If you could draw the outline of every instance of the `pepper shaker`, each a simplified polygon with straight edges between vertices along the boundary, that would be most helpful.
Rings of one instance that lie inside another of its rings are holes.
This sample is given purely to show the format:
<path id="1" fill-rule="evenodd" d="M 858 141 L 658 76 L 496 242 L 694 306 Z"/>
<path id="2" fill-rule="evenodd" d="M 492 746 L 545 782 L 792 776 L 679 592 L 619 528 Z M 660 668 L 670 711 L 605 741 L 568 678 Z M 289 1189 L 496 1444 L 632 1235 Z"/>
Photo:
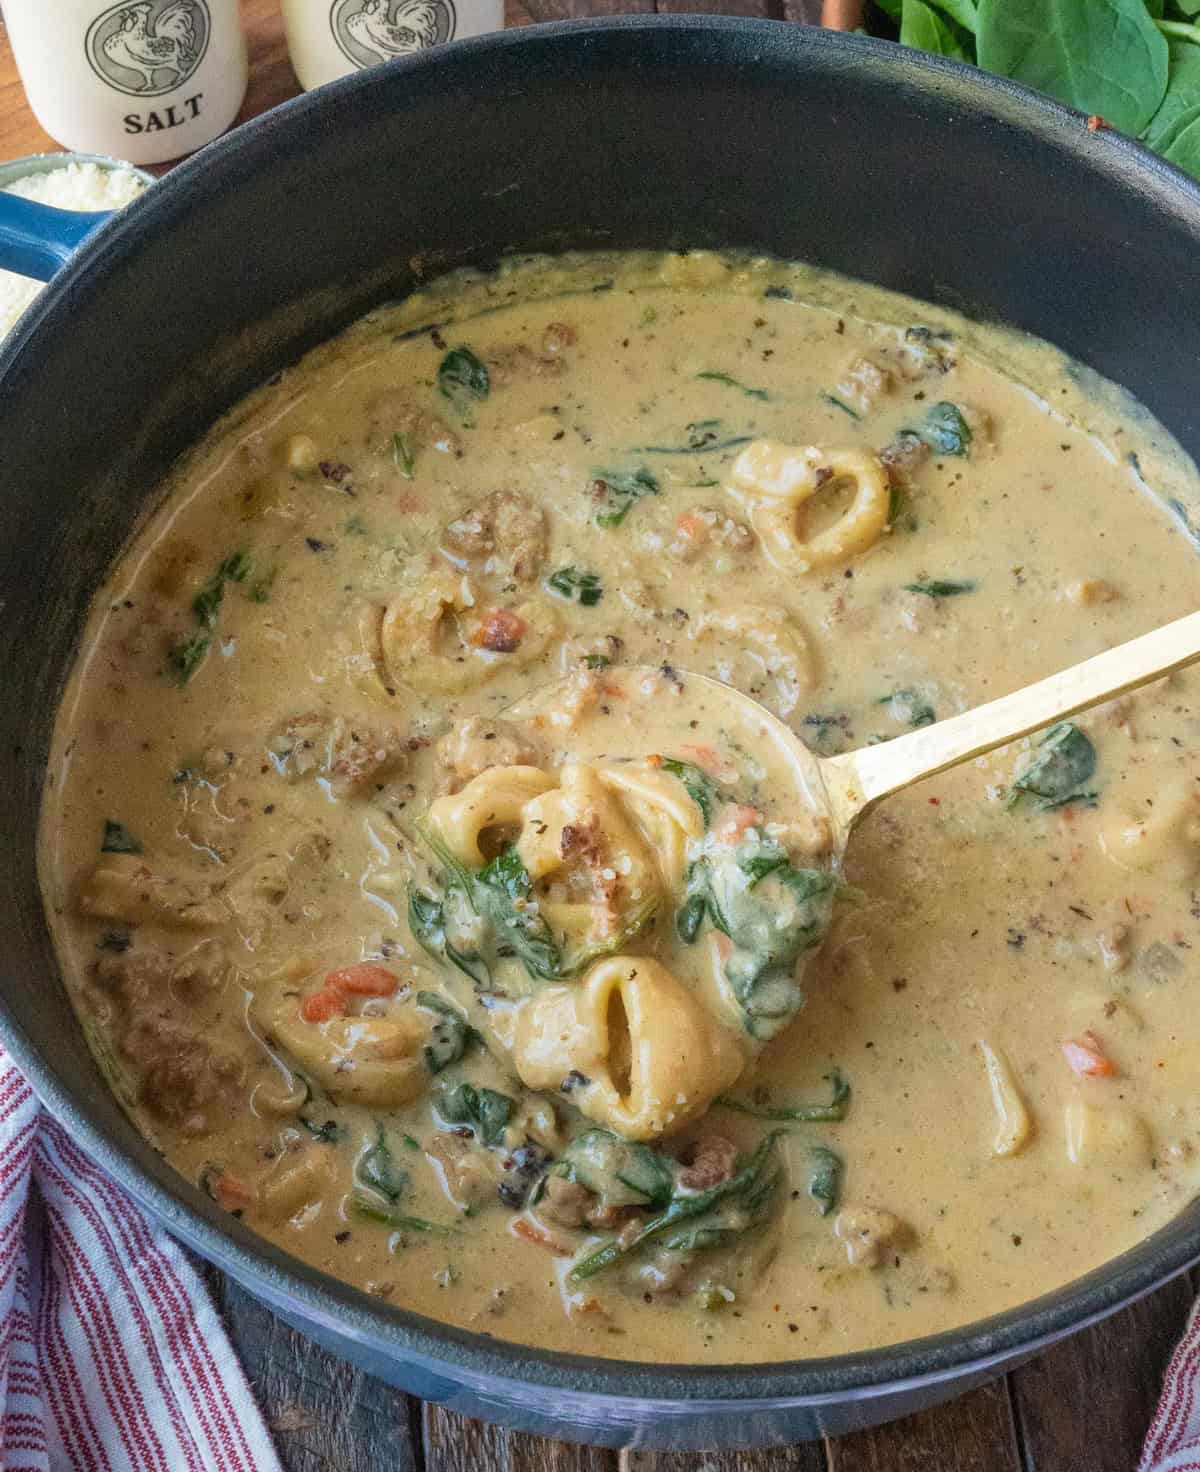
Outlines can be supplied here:
<path id="1" fill-rule="evenodd" d="M 303 88 L 308 90 L 356 71 L 450 41 L 504 28 L 504 0 L 283 0 L 284 23 L 292 66 Z"/>
<path id="2" fill-rule="evenodd" d="M 138 164 L 162 162 L 196 150 L 230 127 L 244 99 L 248 77 L 246 43 L 237 0 L 84 0 L 4 0 L 4 17 L 29 104 L 42 127 L 68 149 L 113 155 Z"/>

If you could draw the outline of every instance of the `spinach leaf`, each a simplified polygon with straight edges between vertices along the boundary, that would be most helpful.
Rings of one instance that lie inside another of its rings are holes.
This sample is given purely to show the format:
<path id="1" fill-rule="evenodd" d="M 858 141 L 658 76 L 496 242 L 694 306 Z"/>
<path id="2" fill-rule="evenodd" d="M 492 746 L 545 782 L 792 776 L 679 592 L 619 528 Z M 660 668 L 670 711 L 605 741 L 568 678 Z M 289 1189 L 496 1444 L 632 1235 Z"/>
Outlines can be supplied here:
<path id="1" fill-rule="evenodd" d="M 749 387 L 724 372 L 716 371 L 707 371 L 696 374 L 697 379 L 717 382 L 740 391 L 749 398 L 762 401 L 768 400 L 770 396 L 766 390 Z"/>
<path id="2" fill-rule="evenodd" d="M 563 973 L 562 956 L 546 921 L 526 903 L 531 889 L 529 876 L 515 849 L 507 849 L 475 874 L 456 860 L 432 828 L 418 821 L 417 831 L 441 863 L 446 877 L 447 895 L 456 894 L 480 918 L 487 922 L 495 939 L 498 954 L 516 956 L 533 976 L 547 980 L 558 980 Z"/>
<path id="3" fill-rule="evenodd" d="M 1200 178 L 1200 105 L 1183 114 L 1168 132 L 1160 151 L 1165 159 L 1195 177 Z"/>
<path id="4" fill-rule="evenodd" d="M 825 1216 L 836 1207 L 839 1198 L 843 1163 L 840 1157 L 827 1147 L 816 1146 L 809 1149 L 811 1163 L 807 1188 L 808 1194 L 815 1203 L 821 1216 Z"/>
<path id="5" fill-rule="evenodd" d="M 439 367 L 437 379 L 440 392 L 454 407 L 468 428 L 473 424 L 472 405 L 487 399 L 490 392 L 490 376 L 486 365 L 467 346 L 459 346 L 446 353 Z"/>
<path id="6" fill-rule="evenodd" d="M 720 1095 L 714 1102 L 718 1105 L 757 1118 L 771 1121 L 808 1123 L 842 1121 L 846 1116 L 851 1095 L 850 1085 L 838 1069 L 826 1076 L 831 1086 L 832 1096 L 828 1103 L 774 1107 L 756 1105 L 750 1102 Z"/>
<path id="7" fill-rule="evenodd" d="M 722 420 L 713 419 L 693 422 L 685 426 L 686 440 L 683 445 L 660 445 L 639 447 L 639 453 L 670 456 L 715 453 L 735 448 L 750 442 L 753 436 L 743 435 L 722 438 Z"/>
<path id="8" fill-rule="evenodd" d="M 360 1196 L 351 1196 L 350 1209 L 359 1217 L 388 1226 L 400 1231 L 416 1232 L 426 1234 L 453 1234 L 454 1228 L 419 1218 L 398 1213 L 391 1209 L 385 1209 L 374 1205 Z"/>
<path id="9" fill-rule="evenodd" d="M 670 1242 L 682 1241 L 682 1235 L 671 1231 L 684 1222 L 697 1224 L 685 1229 L 692 1248 L 720 1245 L 731 1239 L 731 1234 L 744 1231 L 762 1222 L 784 1176 L 776 1147 L 778 1131 L 764 1137 L 748 1163 L 730 1179 L 704 1192 L 673 1195 L 666 1207 L 644 1223 L 636 1233 L 611 1240 L 572 1267 L 567 1277 L 574 1282 L 585 1281 L 638 1251 L 645 1243 L 671 1232 Z M 708 1216 L 727 1202 L 737 1214 L 727 1220 L 719 1217 L 703 1225 L 708 1236 L 699 1235 L 700 1219 Z"/>
<path id="10" fill-rule="evenodd" d="M 642 467 L 631 471 L 593 470 L 593 485 L 602 504 L 595 514 L 595 524 L 602 529 L 613 529 L 621 525 L 632 506 L 646 495 L 660 494 L 659 480 L 647 469 Z"/>
<path id="11" fill-rule="evenodd" d="M 965 456 L 974 436 L 959 407 L 948 401 L 942 401 L 933 405 L 928 411 L 922 424 L 917 430 L 901 430 L 901 435 L 916 435 L 938 453 L 950 456 Z"/>
<path id="12" fill-rule="evenodd" d="M 409 1180 L 408 1172 L 397 1166 L 382 1124 L 377 1124 L 375 1140 L 360 1157 L 355 1168 L 355 1179 L 361 1185 L 373 1191 L 394 1206 L 407 1187 Z"/>
<path id="13" fill-rule="evenodd" d="M 666 1206 L 674 1192 L 674 1175 L 671 1162 L 650 1146 L 625 1140 L 604 1129 L 591 1129 L 572 1140 L 551 1173 L 578 1183 L 599 1196 L 603 1207 L 637 1205 Z"/>
<path id="14" fill-rule="evenodd" d="M 482 957 L 476 952 L 461 949 L 452 944 L 448 936 L 445 902 L 414 887 L 409 890 L 408 918 L 410 930 L 417 942 L 434 958 L 451 964 L 468 976 L 477 988 L 487 988 L 491 983 L 490 971 Z"/>
<path id="15" fill-rule="evenodd" d="M 1011 808 L 1028 796 L 1040 811 L 1062 806 L 1072 801 L 1094 799 L 1095 794 L 1083 790 L 1095 771 L 1097 759 L 1095 748 L 1089 738 L 1072 722 L 1064 721 L 1050 727 L 1040 741 L 1037 754 L 1021 775 L 1014 781 L 1007 805 Z"/>
<path id="16" fill-rule="evenodd" d="M 599 575 L 592 572 L 583 572 L 573 566 L 566 566 L 555 571 L 547 578 L 547 586 L 568 601 L 578 601 L 582 606 L 591 607 L 599 603 L 603 596 L 603 587 Z"/>
<path id="17" fill-rule="evenodd" d="M 215 627 L 219 610 L 223 601 L 225 584 L 230 581 L 243 583 L 253 570 L 253 561 L 246 551 L 235 551 L 220 563 L 212 576 L 193 600 L 193 611 L 199 623 L 210 630 Z"/>
<path id="18" fill-rule="evenodd" d="M 105 819 L 100 853 L 133 854 L 141 854 L 143 849 L 141 844 L 123 824 L 110 819 Z"/>
<path id="19" fill-rule="evenodd" d="M 545 980 L 557 980 L 562 973 L 562 956 L 545 919 L 526 908 L 518 909 L 515 902 L 527 900 L 531 889 L 529 875 L 515 848 L 509 848 L 499 855 L 472 878 L 471 895 L 475 910 L 492 925 L 502 954 L 511 954 L 520 959 L 531 974 Z"/>
<path id="20" fill-rule="evenodd" d="M 176 681 L 181 686 L 188 683 L 202 662 L 208 651 L 211 644 L 211 635 L 206 632 L 200 632 L 188 639 L 174 644 L 170 647 L 167 657 L 168 667 Z"/>
<path id="21" fill-rule="evenodd" d="M 977 44 L 979 66 L 1038 89 L 1083 112 L 1102 115 L 1111 125 L 1136 136 L 1154 116 L 1167 90 L 1169 52 L 1166 41 L 1147 12 L 1144 0 L 979 0 Z"/>
<path id="22" fill-rule="evenodd" d="M 584 664 L 587 669 L 595 671 L 602 670 L 610 667 L 612 662 L 608 656 L 600 653 L 591 653 L 584 656 Z"/>
<path id="23" fill-rule="evenodd" d="M 1174 42 L 1169 45 L 1169 68 L 1167 89 L 1161 105 L 1150 120 L 1143 134 L 1143 141 L 1154 150 L 1162 151 L 1165 139 L 1170 142 L 1169 133 L 1185 115 L 1193 115 L 1200 106 L 1200 46 L 1191 43 Z"/>
<path id="24" fill-rule="evenodd" d="M 685 900 L 676 918 L 676 929 L 685 944 L 695 940 L 706 919 L 734 943 L 724 963 L 724 977 L 744 1014 L 746 1028 L 755 1038 L 768 1039 L 790 1020 L 801 1004 L 802 994 L 794 975 L 800 956 L 820 943 L 831 921 L 836 880 L 831 873 L 777 864 L 776 846 L 756 837 L 747 839 L 735 849 L 716 847 L 693 863 L 688 872 Z"/>
<path id="25" fill-rule="evenodd" d="M 435 1075 L 452 1064 L 461 1060 L 469 1044 L 477 1040 L 478 1034 L 469 1025 L 458 1010 L 435 993 L 420 990 L 415 999 L 418 1006 L 435 1014 L 437 1019 L 431 1030 L 429 1042 L 423 1047 L 423 1056 L 430 1073 Z"/>
<path id="26" fill-rule="evenodd" d="M 443 1089 L 434 1102 L 437 1112 L 448 1124 L 468 1126 L 473 1129 L 481 1142 L 486 1146 L 493 1147 L 502 1144 L 505 1130 L 515 1108 L 515 1101 L 508 1096 L 488 1088 L 477 1088 L 465 1080 L 452 1088 Z"/>
<path id="27" fill-rule="evenodd" d="M 902 689 L 879 699 L 878 704 L 887 706 L 890 714 L 894 719 L 915 729 L 932 724 L 936 721 L 935 709 L 919 691 L 912 689 Z"/>
<path id="28" fill-rule="evenodd" d="M 714 809 L 720 794 L 716 782 L 702 769 L 694 764 L 676 758 L 662 758 L 660 769 L 677 778 L 684 786 L 688 794 L 700 809 L 706 828 L 710 825 Z"/>
<path id="29" fill-rule="evenodd" d="M 955 581 L 934 579 L 911 583 L 904 585 L 906 591 L 922 594 L 934 599 L 948 598 L 976 591 L 978 585 L 975 580 L 967 580 Z"/>
<path id="30" fill-rule="evenodd" d="M 900 44 L 970 63 L 974 61 L 973 48 L 959 37 L 953 24 L 937 10 L 920 0 L 904 0 L 899 39 Z"/>
<path id="31" fill-rule="evenodd" d="M 832 394 L 823 392 L 819 395 L 826 403 L 844 413 L 853 420 L 860 421 L 862 417 L 855 409 L 838 397 Z"/>
<path id="32" fill-rule="evenodd" d="M 410 480 L 414 478 L 415 466 L 415 451 L 411 436 L 402 432 L 395 432 L 392 436 L 392 448 L 393 462 L 404 478 Z"/>

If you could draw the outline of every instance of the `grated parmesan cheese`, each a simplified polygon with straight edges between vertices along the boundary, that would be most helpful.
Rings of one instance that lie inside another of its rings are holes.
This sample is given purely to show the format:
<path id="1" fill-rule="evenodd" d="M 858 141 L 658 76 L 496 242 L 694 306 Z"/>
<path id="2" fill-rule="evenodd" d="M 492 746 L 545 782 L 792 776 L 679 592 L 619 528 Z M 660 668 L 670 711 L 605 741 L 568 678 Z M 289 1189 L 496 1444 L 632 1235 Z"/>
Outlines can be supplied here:
<path id="1" fill-rule="evenodd" d="M 93 163 L 78 164 L 73 162 L 47 172 L 31 174 L 4 187 L 6 192 L 58 208 L 81 211 L 101 211 L 121 209 L 139 195 L 145 186 L 136 173 L 126 168 L 105 168 Z M 43 283 L 12 272 L 0 270 L 0 341 L 8 334 L 26 309 L 41 291 Z"/>

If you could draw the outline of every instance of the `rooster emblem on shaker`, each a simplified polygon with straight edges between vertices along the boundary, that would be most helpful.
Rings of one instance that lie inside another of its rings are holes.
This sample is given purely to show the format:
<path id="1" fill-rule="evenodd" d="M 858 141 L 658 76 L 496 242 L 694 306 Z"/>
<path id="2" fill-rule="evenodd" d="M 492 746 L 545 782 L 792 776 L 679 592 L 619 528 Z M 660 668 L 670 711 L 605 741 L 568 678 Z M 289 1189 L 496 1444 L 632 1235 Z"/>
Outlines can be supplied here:
<path id="1" fill-rule="evenodd" d="M 113 6 L 99 17 L 88 32 L 87 49 L 93 68 L 111 85 L 124 92 L 145 97 L 161 95 L 182 85 L 197 70 L 207 47 L 211 21 L 204 0 L 138 0 Z"/>
<path id="2" fill-rule="evenodd" d="M 456 16 L 451 0 L 335 0 L 331 13 L 331 27 L 341 49 L 360 68 L 414 53 L 452 39 L 456 28 Z"/>

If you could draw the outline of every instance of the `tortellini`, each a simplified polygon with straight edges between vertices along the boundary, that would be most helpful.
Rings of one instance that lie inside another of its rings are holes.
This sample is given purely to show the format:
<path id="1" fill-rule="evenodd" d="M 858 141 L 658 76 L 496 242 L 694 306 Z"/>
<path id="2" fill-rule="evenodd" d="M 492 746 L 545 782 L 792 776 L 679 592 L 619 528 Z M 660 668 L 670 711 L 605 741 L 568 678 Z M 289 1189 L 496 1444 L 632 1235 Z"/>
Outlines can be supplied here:
<path id="1" fill-rule="evenodd" d="M 740 1044 L 663 965 L 647 957 L 624 955 L 601 961 L 575 986 L 554 986 L 524 1004 L 517 1024 L 513 1060 L 523 1084 L 534 1090 L 558 1091 L 568 1079 L 577 1079 L 569 1095 L 583 1115 L 632 1140 L 648 1140 L 677 1130 L 706 1111 L 715 1097 L 736 1083 L 747 1061 Z"/>
<path id="2" fill-rule="evenodd" d="M 727 490 L 746 510 L 772 564 L 786 571 L 810 572 L 842 561 L 873 546 L 887 526 L 891 492 L 886 471 L 878 456 L 857 448 L 792 447 L 773 440 L 759 440 L 744 448 L 732 465 Z M 800 508 L 820 491 L 849 482 L 855 491 L 850 506 L 834 523 L 807 539 L 798 530 Z"/>
<path id="3" fill-rule="evenodd" d="M 487 860 L 480 847 L 480 836 L 489 829 L 518 829 L 524 824 L 527 805 L 554 787 L 554 779 L 536 766 L 489 767 L 469 782 L 460 792 L 437 799 L 429 808 L 428 821 L 434 827 L 453 856 L 467 867 L 483 865 Z"/>
<path id="4" fill-rule="evenodd" d="M 503 667 L 521 667 L 541 657 L 556 631 L 553 613 L 543 602 L 522 604 L 514 610 L 480 611 L 468 579 L 445 568 L 416 581 L 385 608 L 380 631 L 380 650 L 384 667 L 393 681 L 425 694 L 457 695 L 487 681 Z"/>
<path id="5" fill-rule="evenodd" d="M 1194 782 L 1179 780 L 1158 789 L 1153 796 L 1153 804 L 1136 816 L 1114 804 L 1104 814 L 1100 841 L 1106 856 L 1123 869 L 1156 873 L 1171 881 L 1183 884 L 1192 881 L 1200 870 L 1200 795 Z"/>
<path id="6" fill-rule="evenodd" d="M 309 1023 L 302 1018 L 295 997 L 288 998 L 271 1011 L 258 1014 L 265 1031 L 276 1040 L 305 1075 L 338 1100 L 374 1107 L 395 1108 L 416 1098 L 428 1087 L 429 1073 L 423 1054 L 427 1030 L 411 1011 L 398 1010 L 381 1015 L 337 1016 L 323 1023 Z"/>

